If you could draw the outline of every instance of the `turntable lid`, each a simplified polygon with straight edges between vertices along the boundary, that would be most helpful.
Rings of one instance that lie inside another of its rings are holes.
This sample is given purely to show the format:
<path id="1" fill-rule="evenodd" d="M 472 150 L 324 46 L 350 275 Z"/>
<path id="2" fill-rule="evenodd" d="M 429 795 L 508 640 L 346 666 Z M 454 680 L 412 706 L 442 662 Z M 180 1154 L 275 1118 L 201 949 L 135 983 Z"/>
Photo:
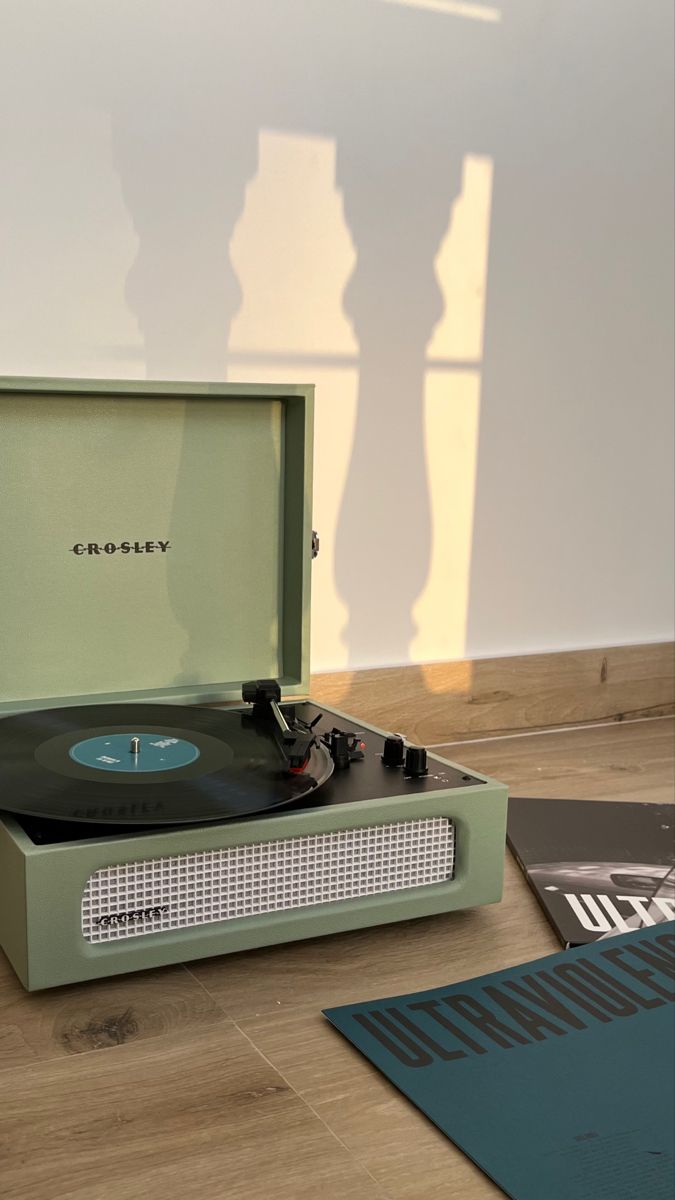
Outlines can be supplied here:
<path id="1" fill-rule="evenodd" d="M 306 691 L 309 665 L 313 387 L 309 386 L 20 379 L 0 380 L 0 714 L 71 704 L 124 700 L 158 700 L 205 703 L 239 698 L 242 680 L 276 676 L 289 693 Z"/>

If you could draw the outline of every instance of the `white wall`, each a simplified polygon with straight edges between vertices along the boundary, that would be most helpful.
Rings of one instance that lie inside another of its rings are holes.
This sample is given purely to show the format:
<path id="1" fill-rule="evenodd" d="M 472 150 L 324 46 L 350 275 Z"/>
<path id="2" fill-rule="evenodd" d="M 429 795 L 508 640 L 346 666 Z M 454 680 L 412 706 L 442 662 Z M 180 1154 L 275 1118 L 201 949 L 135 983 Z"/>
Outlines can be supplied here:
<path id="1" fill-rule="evenodd" d="M 124 377 L 304 380 L 317 383 L 315 519 L 323 540 L 314 573 L 313 667 L 322 669 L 666 639 L 673 636 L 673 261 L 672 0 L 495 0 L 494 5 L 430 0 L 2 0 L 0 40 L 0 373 Z"/>

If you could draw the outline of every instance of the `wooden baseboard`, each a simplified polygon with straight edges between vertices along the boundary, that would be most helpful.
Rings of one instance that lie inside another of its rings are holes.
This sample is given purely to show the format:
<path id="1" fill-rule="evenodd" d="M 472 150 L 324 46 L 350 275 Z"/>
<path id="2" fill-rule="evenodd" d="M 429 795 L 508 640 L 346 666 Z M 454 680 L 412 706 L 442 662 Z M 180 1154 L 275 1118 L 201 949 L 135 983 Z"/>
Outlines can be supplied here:
<path id="1" fill-rule="evenodd" d="M 675 707 L 675 646 L 671 642 L 585 650 L 313 675 L 310 695 L 320 703 L 331 704 L 383 729 L 404 732 L 409 738 L 428 745 L 469 738 L 575 724 L 673 714 Z"/>

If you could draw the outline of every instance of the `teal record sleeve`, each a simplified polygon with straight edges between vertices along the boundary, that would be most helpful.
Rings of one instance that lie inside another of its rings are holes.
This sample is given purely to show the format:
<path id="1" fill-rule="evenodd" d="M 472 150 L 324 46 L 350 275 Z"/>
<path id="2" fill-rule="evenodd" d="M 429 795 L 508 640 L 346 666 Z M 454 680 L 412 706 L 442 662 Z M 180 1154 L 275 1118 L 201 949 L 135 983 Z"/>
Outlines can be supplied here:
<path id="1" fill-rule="evenodd" d="M 675 921 L 613 937 L 477 978 L 428 991 L 325 1010 L 327 1019 L 513 1200 L 671 1200 L 675 1192 Z M 452 1195 L 452 1163 L 448 1159 L 448 1196 Z"/>

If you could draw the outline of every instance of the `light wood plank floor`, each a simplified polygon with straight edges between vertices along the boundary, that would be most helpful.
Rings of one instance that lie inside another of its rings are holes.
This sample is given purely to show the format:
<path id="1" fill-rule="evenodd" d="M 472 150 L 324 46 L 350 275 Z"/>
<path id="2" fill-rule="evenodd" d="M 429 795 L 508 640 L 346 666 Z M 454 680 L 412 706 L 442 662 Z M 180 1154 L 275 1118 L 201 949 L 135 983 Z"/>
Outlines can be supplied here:
<path id="1" fill-rule="evenodd" d="M 557 940 L 508 854 L 504 900 L 497 906 L 370 930 L 27 996 L 0 954 L 0 1197 L 4 1200 L 187 1200 L 260 1200 L 269 1195 L 278 1200 L 486 1200 L 503 1195 L 320 1018 L 321 1007 L 441 985 L 558 950 Z M 451 745 L 442 754 L 506 781 L 513 794 L 663 801 L 674 799 L 674 721 L 665 719 Z"/>

